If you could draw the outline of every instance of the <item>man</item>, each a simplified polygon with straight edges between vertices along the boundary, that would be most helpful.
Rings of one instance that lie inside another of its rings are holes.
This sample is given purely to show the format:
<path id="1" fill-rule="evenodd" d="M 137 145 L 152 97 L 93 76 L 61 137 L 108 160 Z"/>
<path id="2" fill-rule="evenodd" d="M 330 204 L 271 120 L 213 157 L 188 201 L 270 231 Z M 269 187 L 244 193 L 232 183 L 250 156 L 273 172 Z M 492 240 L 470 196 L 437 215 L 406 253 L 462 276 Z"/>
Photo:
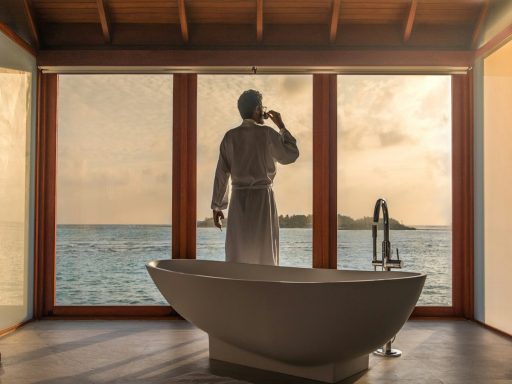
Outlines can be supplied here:
<path id="1" fill-rule="evenodd" d="M 228 205 L 228 182 L 230 175 L 232 182 L 232 193 L 228 213 L 229 223 L 226 236 L 226 261 L 258 264 L 279 265 L 279 223 L 272 185 L 276 173 L 275 162 L 286 164 L 293 163 L 299 156 L 296 140 L 286 128 L 279 113 L 275 111 L 264 112 L 261 93 L 254 90 L 247 90 L 239 97 L 238 108 L 243 121 L 239 127 L 229 130 L 225 135 L 220 146 L 220 153 L 215 175 L 212 201 L 213 217 L 216 228 L 221 228 L 220 219 L 224 219 L 223 211 Z M 269 117 L 279 128 L 279 132 L 264 124 L 264 118 Z"/>

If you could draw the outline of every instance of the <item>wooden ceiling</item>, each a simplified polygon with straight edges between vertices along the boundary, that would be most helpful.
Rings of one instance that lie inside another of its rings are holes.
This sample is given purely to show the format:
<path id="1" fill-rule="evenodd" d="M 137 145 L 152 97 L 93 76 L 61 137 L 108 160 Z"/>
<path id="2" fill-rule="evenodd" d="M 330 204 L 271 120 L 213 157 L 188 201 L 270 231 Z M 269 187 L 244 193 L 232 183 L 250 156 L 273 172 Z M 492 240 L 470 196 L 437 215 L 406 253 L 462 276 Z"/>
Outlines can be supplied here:
<path id="1" fill-rule="evenodd" d="M 474 48 L 489 5 L 489 0 L 241 0 L 2 0 L 8 6 L 0 7 L 0 21 L 7 23 L 23 37 L 39 49 L 102 49 L 179 48 L 184 49 L 203 48 L 261 48 L 349 49 L 400 49 L 404 48 L 462 50 Z"/>

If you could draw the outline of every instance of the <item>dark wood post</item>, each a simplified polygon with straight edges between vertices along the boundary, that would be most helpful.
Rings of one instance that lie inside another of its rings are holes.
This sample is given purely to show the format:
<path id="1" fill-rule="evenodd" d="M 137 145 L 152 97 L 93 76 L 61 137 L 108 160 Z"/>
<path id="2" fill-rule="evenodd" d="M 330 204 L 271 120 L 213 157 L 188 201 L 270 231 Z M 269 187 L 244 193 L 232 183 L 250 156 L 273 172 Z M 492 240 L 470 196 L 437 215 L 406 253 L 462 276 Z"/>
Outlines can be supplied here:
<path id="1" fill-rule="evenodd" d="M 51 315 L 55 304 L 55 255 L 56 246 L 55 242 L 56 236 L 56 170 L 57 138 L 57 96 L 58 78 L 56 74 L 44 74 L 39 70 L 38 75 L 37 106 L 36 151 L 35 220 L 34 275 L 34 316 L 37 320 L 44 316 Z"/>
<path id="2" fill-rule="evenodd" d="M 473 243 L 474 236 L 473 177 L 473 148 L 472 99 L 471 95 L 472 89 L 472 75 L 470 71 L 470 74 L 452 75 L 452 187 L 452 229 L 453 233 L 452 244 L 453 259 L 452 266 L 452 286 L 454 315 L 463 316 L 470 319 L 474 317 L 473 308 L 474 250 Z"/>
<path id="3" fill-rule="evenodd" d="M 197 74 L 175 74 L 173 83 L 174 88 L 173 95 L 173 175 L 172 198 L 172 258 L 183 258 L 194 259 L 196 255 L 196 196 L 197 182 L 196 178 L 197 154 Z"/>
<path id="4" fill-rule="evenodd" d="M 337 139 L 337 74 L 314 74 L 313 79 L 313 268 L 337 268 L 337 263 Z"/>

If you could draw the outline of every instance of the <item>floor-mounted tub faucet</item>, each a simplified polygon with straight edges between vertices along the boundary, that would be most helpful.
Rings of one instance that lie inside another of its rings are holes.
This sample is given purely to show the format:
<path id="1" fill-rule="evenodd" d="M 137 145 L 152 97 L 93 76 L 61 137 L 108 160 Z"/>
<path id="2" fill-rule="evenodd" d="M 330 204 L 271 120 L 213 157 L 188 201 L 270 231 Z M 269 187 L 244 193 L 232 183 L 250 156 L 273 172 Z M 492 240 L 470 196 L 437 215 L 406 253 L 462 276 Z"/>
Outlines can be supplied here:
<path id="1" fill-rule="evenodd" d="M 375 271 L 379 265 L 385 271 L 389 271 L 393 268 L 402 268 L 402 262 L 399 257 L 398 247 L 397 250 L 397 259 L 395 260 L 391 259 L 391 247 L 389 239 L 389 216 L 387 204 L 384 198 L 379 198 L 375 204 L 372 227 L 373 251 L 373 258 L 372 263 Z M 377 238 L 378 224 L 381 207 L 383 214 L 383 219 L 384 239 L 382 243 L 382 256 L 381 260 L 377 260 Z M 394 339 L 387 342 L 383 347 L 378 349 L 373 353 L 381 356 L 392 357 L 399 357 L 403 353 L 399 350 L 391 348 Z"/>
<path id="2" fill-rule="evenodd" d="M 395 260 L 391 259 L 391 247 L 389 239 L 389 217 L 387 204 L 384 198 L 379 198 L 375 204 L 372 227 L 373 251 L 373 257 L 372 264 L 376 271 L 377 266 L 381 266 L 383 270 L 389 271 L 393 268 L 402 268 L 402 262 L 399 258 L 398 248 L 397 251 L 397 259 Z M 384 239 L 382 243 L 382 256 L 381 260 L 377 260 L 377 239 L 378 223 L 381 209 L 382 207 L 383 217 Z"/>

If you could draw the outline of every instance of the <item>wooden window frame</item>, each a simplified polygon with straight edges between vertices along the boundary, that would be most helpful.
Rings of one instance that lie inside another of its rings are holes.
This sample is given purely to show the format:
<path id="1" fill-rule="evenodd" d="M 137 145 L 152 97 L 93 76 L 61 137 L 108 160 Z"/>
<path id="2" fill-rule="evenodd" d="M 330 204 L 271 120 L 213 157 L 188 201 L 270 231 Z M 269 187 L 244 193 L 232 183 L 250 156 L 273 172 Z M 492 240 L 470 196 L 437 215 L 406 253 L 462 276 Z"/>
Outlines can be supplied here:
<path id="1" fill-rule="evenodd" d="M 38 319 L 49 316 L 78 317 L 160 317 L 176 314 L 170 306 L 60 306 L 55 303 L 56 207 L 57 104 L 58 90 L 58 75 L 39 71 L 38 76 L 36 172 L 34 317 Z M 473 180 L 472 74 L 452 75 L 452 307 L 416 307 L 412 317 L 441 317 L 445 316 L 473 318 Z M 337 211 L 336 207 L 337 187 L 337 74 L 321 74 L 313 73 L 313 267 L 318 268 L 337 268 Z M 197 73 L 181 73 L 174 75 L 173 88 L 173 115 L 172 258 L 194 259 L 196 255 L 197 129 Z"/>
<path id="2" fill-rule="evenodd" d="M 417 306 L 413 313 L 413 317 L 463 317 L 469 319 L 474 319 L 473 289 L 474 283 L 474 244 L 474 215 L 473 192 L 473 99 L 472 94 L 473 90 L 472 73 L 470 69 L 467 74 L 457 74 L 451 76 L 452 108 L 452 227 L 452 306 Z"/>
<path id="3" fill-rule="evenodd" d="M 465 74 L 451 75 L 452 145 L 452 306 L 417 306 L 411 316 L 416 317 L 463 317 L 469 319 L 474 319 L 474 292 L 474 253 L 473 236 L 474 232 L 473 177 L 473 81 L 472 70 Z M 313 267 L 337 268 L 337 211 L 336 206 L 337 184 L 336 176 L 337 172 L 337 75 L 329 74 L 314 75 L 314 141 L 313 156 L 314 160 L 313 245 Z"/>
<path id="4" fill-rule="evenodd" d="M 106 305 L 102 306 L 80 305 L 56 305 L 56 194 L 58 78 L 58 74 L 46 74 L 39 71 L 38 75 L 36 145 L 35 241 L 34 284 L 34 318 L 39 319 L 50 316 L 65 317 L 148 318 L 177 315 L 170 305 Z M 195 156 L 195 149 L 191 149 L 195 141 L 194 135 L 188 134 L 195 131 L 195 116 L 187 107 L 195 109 L 194 92 L 190 93 L 190 89 L 195 87 L 194 75 L 176 75 L 173 82 L 173 111 L 180 111 L 173 116 L 173 165 L 187 164 L 190 158 Z M 188 222 L 185 208 L 193 202 L 195 207 L 195 197 L 186 196 L 187 184 L 194 180 L 190 175 L 196 173 L 187 171 L 173 172 L 172 200 L 173 218 L 172 235 L 173 258 L 176 250 L 185 249 L 192 239 L 187 238 Z M 188 131 L 182 127 L 189 127 Z"/>

